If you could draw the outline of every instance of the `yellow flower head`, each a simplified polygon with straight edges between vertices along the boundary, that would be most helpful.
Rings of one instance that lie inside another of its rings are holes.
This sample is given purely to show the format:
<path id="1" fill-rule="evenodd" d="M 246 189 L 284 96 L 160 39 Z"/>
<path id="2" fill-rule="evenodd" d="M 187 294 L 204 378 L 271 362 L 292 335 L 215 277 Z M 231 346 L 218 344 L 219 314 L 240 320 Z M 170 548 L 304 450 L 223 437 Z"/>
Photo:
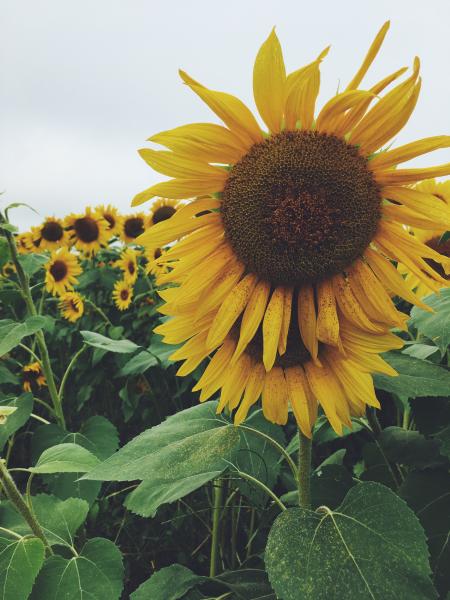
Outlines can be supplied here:
<path id="1" fill-rule="evenodd" d="M 9 261 L 3 265 L 2 270 L 2 274 L 5 278 L 9 278 L 10 277 L 15 273 L 16 273 L 16 269 L 14 263 L 10 261 Z"/>
<path id="2" fill-rule="evenodd" d="M 18 234 L 15 238 L 17 249 L 20 254 L 27 254 L 32 253 L 35 249 L 33 242 L 33 239 L 31 231 L 30 232 L 26 232 Z"/>
<path id="3" fill-rule="evenodd" d="M 133 294 L 133 288 L 126 280 L 120 280 L 115 283 L 113 292 L 112 296 L 114 301 L 117 308 L 121 311 L 128 309 L 131 303 Z"/>
<path id="4" fill-rule="evenodd" d="M 444 266 L 448 259 L 410 235 L 403 225 L 423 222 L 444 229 L 450 226 L 450 208 L 433 196 L 409 186 L 419 180 L 450 174 L 450 163 L 430 168 L 402 169 L 397 166 L 428 151 L 450 146 L 450 136 L 436 136 L 380 152 L 404 126 L 413 112 L 420 90 L 419 59 L 415 60 L 410 75 L 383 94 L 407 69 L 399 69 L 368 89 L 360 86 L 378 52 L 390 24 L 383 25 L 356 74 L 347 86 L 316 112 L 321 63 L 328 53 L 328 48 L 307 66 L 287 74 L 278 37 L 273 30 L 256 55 L 253 76 L 254 99 L 266 130 L 238 97 L 208 89 L 181 70 L 182 79 L 225 124 L 187 124 L 149 138 L 166 150 L 142 149 L 139 154 L 151 167 L 173 179 L 154 185 L 134 197 L 133 206 L 159 196 L 175 199 L 195 198 L 169 219 L 151 227 L 136 241 L 150 248 L 170 246 L 159 260 L 171 268 L 157 282 L 173 286 L 160 292 L 166 303 L 160 311 L 172 318 L 156 329 L 170 345 L 186 342 L 171 358 L 185 361 L 178 374 L 186 375 L 211 354 L 212 359 L 195 389 L 202 389 L 201 400 L 221 389 L 220 408 L 238 409 L 235 418 L 239 423 L 262 394 L 264 416 L 277 423 L 287 422 L 289 400 L 301 430 L 309 436 L 319 403 L 337 432 L 350 423 L 350 415 L 361 414 L 367 404 L 377 406 L 370 372 L 394 373 L 377 354 L 402 343 L 387 331 L 392 326 L 404 328 L 407 317 L 396 309 L 389 292 L 423 307 L 390 261 L 401 262 L 435 290 L 446 280 L 425 260 Z"/>
<path id="5" fill-rule="evenodd" d="M 64 228 L 62 220 L 52 217 L 47 217 L 41 226 L 34 228 L 33 235 L 33 239 L 38 247 L 43 250 L 53 250 L 59 247 L 68 245 L 69 239 L 68 233 Z"/>
<path id="6" fill-rule="evenodd" d="M 147 261 L 145 268 L 147 275 L 153 275 L 157 278 L 162 275 L 168 272 L 168 266 L 164 263 L 159 263 L 164 251 L 160 248 L 145 248 L 145 257 Z"/>
<path id="7" fill-rule="evenodd" d="M 151 206 L 151 211 L 148 218 L 148 226 L 151 226 L 168 219 L 173 216 L 181 205 L 179 201 L 167 198 L 159 198 L 158 200 L 154 201 Z"/>
<path id="8" fill-rule="evenodd" d="M 82 271 L 81 267 L 76 256 L 72 254 L 67 248 L 63 248 L 52 252 L 50 258 L 45 267 L 46 271 L 45 280 L 47 291 L 54 295 L 62 295 L 68 290 L 73 289 L 73 286 L 78 283 L 77 277 Z"/>
<path id="9" fill-rule="evenodd" d="M 144 213 L 140 212 L 138 213 L 132 214 L 124 216 L 122 224 L 121 233 L 121 237 L 124 242 L 129 243 L 136 242 L 136 238 L 144 232 L 146 228 L 145 224 L 146 220 Z"/>
<path id="10" fill-rule="evenodd" d="M 110 205 L 105 206 L 103 205 L 98 205 L 95 210 L 100 215 L 107 221 L 108 225 L 107 232 L 108 230 L 109 237 L 115 236 L 120 234 L 121 229 L 122 225 L 123 217 L 119 214 L 118 209 Z"/>
<path id="11" fill-rule="evenodd" d="M 131 248 L 126 248 L 122 253 L 120 259 L 115 262 L 114 266 L 119 268 L 123 271 L 124 281 L 130 284 L 134 284 L 138 276 L 138 270 L 137 255 L 136 251 Z"/>
<path id="12" fill-rule="evenodd" d="M 35 391 L 36 389 L 46 385 L 46 380 L 39 362 L 34 362 L 24 366 L 22 371 L 23 383 L 23 387 L 24 391 L 29 392 Z"/>
<path id="13" fill-rule="evenodd" d="M 90 255 L 98 251 L 102 246 L 106 246 L 110 235 L 108 231 L 109 224 L 107 220 L 102 217 L 99 213 L 87 206 L 84 214 L 72 214 L 65 218 L 65 226 L 69 233 L 70 239 L 70 243 L 74 245 L 78 250 Z"/>
<path id="14" fill-rule="evenodd" d="M 66 292 L 60 297 L 59 308 L 61 313 L 64 318 L 71 322 L 76 322 L 83 315 L 84 309 L 84 304 L 83 299 L 78 293 L 74 292 Z"/>

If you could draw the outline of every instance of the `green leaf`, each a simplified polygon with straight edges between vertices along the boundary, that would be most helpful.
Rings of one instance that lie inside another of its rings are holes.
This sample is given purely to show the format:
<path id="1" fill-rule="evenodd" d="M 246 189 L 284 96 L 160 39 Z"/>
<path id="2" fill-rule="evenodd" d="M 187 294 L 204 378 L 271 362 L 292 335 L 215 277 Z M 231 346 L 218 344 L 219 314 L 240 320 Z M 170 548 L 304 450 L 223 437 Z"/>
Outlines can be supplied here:
<path id="1" fill-rule="evenodd" d="M 421 360 L 425 360 L 437 352 L 438 352 L 439 348 L 437 346 L 433 346 L 425 344 L 418 343 L 414 343 L 406 347 L 402 352 L 402 353 Z"/>
<path id="2" fill-rule="evenodd" d="M 33 589 L 31 600 L 87 600 L 119 600 L 122 589 L 123 569 L 121 553 L 117 547 L 111 541 L 101 538 L 93 538 L 87 542 L 78 556 L 67 559 L 57 555 L 53 555 L 46 560 Z"/>
<path id="3" fill-rule="evenodd" d="M 313 439 L 316 444 L 322 444 L 354 434 L 364 429 L 362 424 L 352 419 L 352 429 L 344 426 L 342 436 L 339 436 L 332 428 L 328 420 L 324 417 L 319 417 L 314 427 L 313 434 Z M 298 435 L 296 435 L 292 441 L 292 450 L 298 451 L 299 444 L 298 439 Z"/>
<path id="4" fill-rule="evenodd" d="M 441 290 L 439 295 L 433 294 L 422 300 L 435 311 L 432 314 L 417 307 L 412 308 L 410 322 L 418 331 L 433 341 L 440 349 L 442 354 L 444 354 L 450 342 L 450 289 L 446 288 Z"/>
<path id="5" fill-rule="evenodd" d="M 8 232 L 12 233 L 16 233 L 18 230 L 17 226 L 14 225 L 10 223 L 2 223 L 4 222 L 0 223 L 0 230 L 8 231 Z"/>
<path id="6" fill-rule="evenodd" d="M 72 443 L 63 443 L 49 448 L 42 453 L 34 467 L 30 467 L 29 471 L 36 474 L 71 473 L 81 473 L 89 471 L 100 462 L 97 457 L 80 445 Z"/>
<path id="7" fill-rule="evenodd" d="M 440 445 L 438 441 L 431 439 L 427 439 L 417 431 L 410 430 L 406 430 L 400 427 L 391 426 L 382 431 L 377 440 L 381 447 L 385 456 L 391 462 L 395 462 L 407 466 L 414 466 L 418 468 L 422 468 L 439 464 L 440 460 Z"/>
<path id="8" fill-rule="evenodd" d="M 0 384 L 11 384 L 15 385 L 19 384 L 19 378 L 8 369 L 5 365 L 0 363 Z"/>
<path id="9" fill-rule="evenodd" d="M 183 597 L 186 593 L 196 585 L 206 580 L 206 578 L 194 574 L 190 569 L 178 564 L 176 564 L 163 568 L 154 574 L 147 580 L 134 592 L 130 596 L 130 600 L 178 600 Z"/>
<path id="10" fill-rule="evenodd" d="M 19 261 L 24 271 L 28 277 L 32 277 L 35 274 L 48 262 L 49 258 L 48 256 L 34 253 L 19 256 Z"/>
<path id="11" fill-rule="evenodd" d="M 315 471 L 318 471 L 319 469 L 329 465 L 343 465 L 344 458 L 346 454 L 347 450 L 344 448 L 338 450 L 325 459 Z"/>
<path id="12" fill-rule="evenodd" d="M 446 428 L 437 433 L 434 437 L 438 442 L 440 446 L 439 450 L 441 455 L 446 457 L 450 460 L 450 424 Z"/>
<path id="13" fill-rule="evenodd" d="M 376 388 L 396 394 L 401 397 L 414 398 L 424 396 L 436 396 L 447 395 L 450 388 L 450 372 L 446 369 L 429 361 L 421 360 L 396 352 L 383 353 L 383 358 L 400 374 L 394 377 L 378 374 L 374 376 L 374 381 Z"/>
<path id="14" fill-rule="evenodd" d="M 341 465 L 335 464 L 329 464 L 318 468 L 312 473 L 311 480 L 311 500 L 313 509 L 324 505 L 334 509 L 339 506 L 354 483 L 351 475 L 347 469 Z M 286 504 L 298 506 L 298 491 L 292 491 L 283 495 L 281 499 Z"/>
<path id="15" fill-rule="evenodd" d="M 450 559 L 450 482 L 447 471 L 443 469 L 415 471 L 409 473 L 400 489 L 400 494 L 415 512 L 427 534 L 435 583 L 443 596 L 450 586 L 450 571 L 448 567 Z"/>
<path id="16" fill-rule="evenodd" d="M 11 322 L 10 320 L 0 321 L 0 357 L 7 353 L 18 345 L 24 337 L 32 335 L 44 327 L 47 321 L 45 317 L 39 316 L 28 317 L 25 322 Z"/>
<path id="17" fill-rule="evenodd" d="M 386 457 L 381 450 L 380 446 L 373 442 L 371 442 L 364 445 L 362 451 L 362 455 L 365 466 L 365 470 L 360 474 L 360 479 L 364 481 L 372 481 L 380 483 L 394 490 L 397 488 L 397 483 L 390 465 Z"/>
<path id="18" fill-rule="evenodd" d="M 269 441 L 258 435 L 259 431 L 270 437 L 284 447 L 285 443 L 285 438 L 282 428 L 267 421 L 262 414 L 262 410 L 257 410 L 245 422 L 243 426 L 256 430 L 256 432 L 249 431 L 244 428 L 239 428 L 241 441 L 239 451 L 235 461 L 238 470 L 248 474 L 262 482 L 271 490 L 275 486 L 280 470 L 280 452 Z M 266 505 L 268 498 L 265 492 L 241 478 L 237 484 L 241 492 L 255 504 L 262 507 Z"/>
<path id="19" fill-rule="evenodd" d="M 150 345 L 148 346 L 148 350 L 152 355 L 156 356 L 159 362 L 164 369 L 168 368 L 174 362 L 168 359 L 181 345 L 173 345 L 163 342 L 163 336 L 157 334 L 153 334 L 152 336 Z"/>
<path id="20" fill-rule="evenodd" d="M 141 347 L 130 340 L 125 339 L 119 340 L 115 340 L 94 332 L 93 331 L 79 331 L 83 338 L 84 342 L 90 346 L 115 353 L 133 353 Z"/>
<path id="21" fill-rule="evenodd" d="M 150 368 L 158 364 L 158 359 L 153 355 L 146 351 L 142 351 L 134 356 L 121 368 L 117 374 L 118 377 L 120 377 L 138 374 L 142 374 Z"/>
<path id="22" fill-rule="evenodd" d="M 1 406 L 15 407 L 17 409 L 9 416 L 4 424 L 0 425 L 0 451 L 2 450 L 8 438 L 23 426 L 28 420 L 33 409 L 33 397 L 31 393 L 25 393 L 18 397 L 0 402 Z"/>
<path id="23" fill-rule="evenodd" d="M 33 537 L 15 540 L 0 537 L 0 596 L 1 600 L 25 600 L 29 597 L 35 580 L 44 562 L 44 547 L 43 543 L 40 539 Z"/>
<path id="24" fill-rule="evenodd" d="M 276 600 L 276 597 L 268 581 L 267 575 L 265 571 L 258 569 L 239 569 L 241 570 L 225 572 L 214 578 L 214 582 L 219 582 L 234 594 L 231 598 L 238 600 Z M 224 599 L 228 597 L 225 594 Z"/>
<path id="25" fill-rule="evenodd" d="M 335 511 L 325 508 L 315 512 L 301 508 L 291 508 L 281 513 L 274 523 L 270 532 L 266 549 L 265 560 L 270 582 L 279 598 L 284 600 L 344 598 L 348 600 L 383 600 L 401 598 L 412 600 L 422 600 L 433 599 L 437 596 L 429 578 L 430 571 L 426 541 L 422 527 L 414 514 L 403 501 L 387 488 L 375 483 L 361 483 L 352 488 L 339 508 Z"/>

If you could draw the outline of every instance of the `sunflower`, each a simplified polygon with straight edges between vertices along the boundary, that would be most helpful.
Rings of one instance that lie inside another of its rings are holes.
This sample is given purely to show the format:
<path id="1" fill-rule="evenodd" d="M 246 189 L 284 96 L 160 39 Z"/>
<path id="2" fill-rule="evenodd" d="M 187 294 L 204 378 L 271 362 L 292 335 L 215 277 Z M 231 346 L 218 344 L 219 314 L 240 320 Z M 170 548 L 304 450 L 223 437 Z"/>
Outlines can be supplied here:
<path id="1" fill-rule="evenodd" d="M 124 275 L 124 281 L 132 285 L 134 284 L 138 276 L 138 270 L 137 255 L 136 251 L 131 248 L 126 248 L 122 253 L 119 260 L 114 263 L 114 266 L 119 268 L 123 271 Z"/>
<path id="2" fill-rule="evenodd" d="M 146 248 L 145 253 L 145 257 L 147 260 L 146 268 L 145 269 L 147 274 L 156 276 L 158 282 L 158 277 L 163 274 L 168 272 L 168 268 L 165 264 L 161 264 L 160 260 L 163 253 L 163 250 L 160 248 Z"/>
<path id="3" fill-rule="evenodd" d="M 32 233 L 30 232 L 19 233 L 15 238 L 16 246 L 19 254 L 28 254 L 34 251 L 34 246 L 33 244 Z"/>
<path id="4" fill-rule="evenodd" d="M 100 205 L 95 208 L 96 212 L 102 216 L 106 220 L 108 224 L 108 228 L 107 229 L 109 236 L 119 235 L 121 228 L 123 217 L 119 214 L 118 209 L 110 205 L 104 206 L 105 205 Z"/>
<path id="5" fill-rule="evenodd" d="M 447 232 L 447 228 L 431 229 L 426 230 L 417 228 L 411 228 L 412 234 L 418 239 L 429 247 L 450 258 L 450 239 L 443 238 L 443 234 Z M 437 182 L 435 179 L 428 179 L 414 186 L 414 189 L 432 195 L 450 207 L 450 180 Z M 398 269 L 402 274 L 406 274 L 405 280 L 418 297 L 422 298 L 435 291 L 406 268 L 400 264 Z M 450 268 L 428 261 L 435 269 L 446 281 L 446 286 L 450 286 Z"/>
<path id="6" fill-rule="evenodd" d="M 67 248 L 63 248 L 52 252 L 50 258 L 45 267 L 46 271 L 45 280 L 47 291 L 54 295 L 62 295 L 68 290 L 73 289 L 73 285 L 79 282 L 76 277 L 82 272 L 81 267 L 76 256 L 70 253 Z"/>
<path id="7" fill-rule="evenodd" d="M 16 268 L 13 262 L 9 261 L 3 265 L 3 266 L 1 270 L 2 272 L 3 277 L 8 278 L 12 277 L 16 272 Z"/>
<path id="8" fill-rule="evenodd" d="M 71 322 L 76 322 L 83 315 L 84 309 L 84 304 L 83 299 L 78 293 L 74 292 L 66 292 L 60 297 L 59 308 L 61 313 L 64 318 Z"/>
<path id="9" fill-rule="evenodd" d="M 34 391 L 33 388 L 39 387 L 39 388 L 46 385 L 46 380 L 41 367 L 40 363 L 37 361 L 24 366 L 22 371 L 23 383 L 23 387 L 24 391 L 29 392 Z"/>
<path id="10" fill-rule="evenodd" d="M 273 30 L 259 51 L 254 66 L 253 88 L 256 105 L 268 131 L 263 131 L 249 109 L 237 97 L 208 89 L 181 71 L 181 78 L 216 114 L 227 127 L 203 123 L 182 126 L 153 136 L 150 141 L 166 146 L 168 150 L 143 149 L 139 153 L 152 168 L 174 179 L 154 185 L 135 197 L 134 206 L 159 195 L 175 199 L 195 198 L 169 219 L 150 228 L 137 241 L 150 248 L 163 247 L 175 242 L 160 259 L 171 270 L 157 279 L 160 284 L 178 284 L 161 292 L 166 302 L 161 311 L 172 318 L 158 328 L 168 343 L 187 342 L 180 352 L 195 352 L 197 357 L 221 352 L 230 335 L 236 346 L 231 355 L 212 364 L 234 364 L 223 381 L 222 394 L 227 394 L 238 369 L 242 380 L 248 382 L 252 369 L 241 364 L 251 358 L 265 369 L 264 390 L 273 399 L 273 386 L 281 382 L 284 360 L 306 373 L 306 381 L 338 432 L 347 421 L 343 417 L 353 413 L 350 384 L 345 385 L 338 361 L 332 378 L 328 354 L 345 356 L 347 334 L 363 336 L 366 345 L 393 326 L 404 328 L 407 316 L 398 311 L 390 297 L 391 292 L 423 307 L 427 306 L 411 291 L 391 261 L 401 262 L 433 289 L 439 289 L 445 280 L 428 262 L 446 266 L 448 259 L 409 234 L 404 225 L 426 224 L 445 229 L 450 225 L 450 209 L 430 194 L 408 187 L 418 180 L 450 173 L 450 164 L 432 168 L 400 169 L 396 166 L 431 150 L 450 146 L 450 136 L 437 136 L 378 153 L 405 125 L 413 111 L 420 90 L 419 59 L 415 59 L 411 75 L 384 95 L 380 94 L 407 70 L 402 68 L 366 90 L 359 87 L 388 30 L 388 22 L 380 30 L 355 76 L 343 91 L 328 101 L 314 117 L 320 81 L 320 65 L 328 49 L 305 67 L 286 75 L 280 44 Z M 267 419 L 275 420 L 272 401 L 262 402 Z M 237 407 L 241 398 L 236 392 L 227 406 Z M 389 336 L 393 348 L 397 340 Z"/>
<path id="11" fill-rule="evenodd" d="M 151 226 L 168 219 L 174 215 L 180 206 L 180 201 L 167 198 L 160 198 L 153 202 L 151 206 L 151 210 L 150 214 L 148 218 L 148 225 Z"/>
<path id="12" fill-rule="evenodd" d="M 109 225 L 107 220 L 102 217 L 99 213 L 87 206 L 84 214 L 72 214 L 65 218 L 65 224 L 70 236 L 70 243 L 74 245 L 79 250 L 89 255 L 91 255 L 98 251 L 102 246 L 106 246 L 110 235 L 108 231 Z"/>
<path id="13" fill-rule="evenodd" d="M 140 213 L 131 214 L 131 215 L 124 216 L 122 223 L 121 232 L 121 237 L 125 243 L 130 243 L 135 242 L 137 237 L 141 235 L 146 229 L 145 222 L 146 224 L 146 219 L 144 213 L 140 212 Z"/>
<path id="14" fill-rule="evenodd" d="M 34 241 L 39 248 L 45 250 L 53 250 L 59 247 L 68 245 L 69 240 L 69 236 L 67 232 L 64 228 L 62 220 L 52 217 L 47 217 L 41 226 L 34 228 L 33 235 Z"/>
<path id="15" fill-rule="evenodd" d="M 120 280 L 115 283 L 114 288 L 112 295 L 117 308 L 121 311 L 128 309 L 131 303 L 133 292 L 133 288 L 126 280 Z"/>

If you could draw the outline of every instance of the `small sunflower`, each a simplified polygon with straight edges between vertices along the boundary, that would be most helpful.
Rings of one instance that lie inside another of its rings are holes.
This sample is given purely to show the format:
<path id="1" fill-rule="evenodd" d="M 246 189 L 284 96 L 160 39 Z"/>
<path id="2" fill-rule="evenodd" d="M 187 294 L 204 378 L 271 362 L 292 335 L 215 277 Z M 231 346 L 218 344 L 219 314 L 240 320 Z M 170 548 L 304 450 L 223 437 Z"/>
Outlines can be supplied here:
<path id="1" fill-rule="evenodd" d="M 115 283 L 113 292 L 112 294 L 116 307 L 121 311 L 128 309 L 131 303 L 133 292 L 133 288 L 129 283 L 124 280 L 120 280 Z"/>
<path id="2" fill-rule="evenodd" d="M 37 361 L 24 366 L 22 371 L 23 383 L 23 387 L 24 391 L 29 392 L 35 391 L 36 389 L 46 385 L 46 380 L 41 367 L 40 363 Z"/>
<path id="3" fill-rule="evenodd" d="M 71 290 L 78 281 L 76 277 L 82 272 L 81 266 L 79 265 L 77 257 L 71 253 L 67 248 L 63 248 L 52 252 L 50 258 L 45 267 L 46 271 L 45 280 L 47 291 L 54 295 L 63 295 L 67 290 Z"/>
<path id="4" fill-rule="evenodd" d="M 10 261 L 8 261 L 3 265 L 2 269 L 2 273 L 3 277 L 8 278 L 9 278 L 16 273 L 16 269 L 14 263 Z"/>
<path id="5" fill-rule="evenodd" d="M 168 219 L 174 215 L 180 206 L 180 201 L 167 198 L 160 198 L 152 203 L 151 207 L 151 211 L 148 218 L 148 225 L 151 226 Z"/>
<path id="6" fill-rule="evenodd" d="M 212 366 L 234 364 L 219 384 L 230 408 L 237 408 L 253 370 L 242 361 L 263 365 L 265 376 L 251 379 L 251 398 L 259 396 L 261 378 L 271 400 L 262 401 L 266 418 L 279 421 L 274 409 L 275 387 L 283 385 L 282 371 L 295 366 L 298 380 L 304 371 L 308 385 L 338 433 L 354 411 L 351 384 L 344 383 L 347 334 L 363 336 L 366 347 L 393 326 L 405 328 L 406 315 L 398 311 L 389 294 L 393 293 L 426 308 L 419 298 L 412 292 L 391 261 L 401 262 L 432 289 L 439 289 L 446 281 L 428 262 L 446 266 L 450 260 L 408 233 L 404 225 L 417 225 L 419 220 L 443 229 L 450 227 L 450 209 L 431 194 L 409 187 L 418 180 L 450 174 L 450 163 L 431 168 L 400 169 L 398 165 L 434 149 L 450 147 L 450 136 L 431 137 L 393 149 L 382 150 L 410 119 L 420 91 L 419 60 L 415 59 L 411 75 L 384 95 L 383 91 L 406 71 L 403 67 L 366 90 L 359 86 L 378 52 L 390 24 L 386 22 L 377 35 L 355 76 L 341 93 L 328 100 L 315 117 L 315 107 L 320 85 L 320 65 L 328 52 L 328 48 L 307 66 L 287 75 L 279 41 L 273 30 L 257 54 L 252 78 L 256 105 L 268 131 L 263 131 L 250 110 L 237 97 L 206 88 L 182 71 L 182 79 L 216 114 L 226 126 L 202 123 L 183 126 L 151 136 L 150 141 L 166 146 L 167 150 L 142 149 L 139 154 L 152 168 L 174 179 L 153 186 L 134 197 L 133 206 L 159 196 L 175 199 L 195 198 L 167 220 L 153 226 L 137 240 L 149 248 L 170 246 L 160 260 L 171 270 L 157 279 L 160 284 L 178 285 L 161 292 L 166 302 L 161 311 L 172 318 L 158 328 L 168 343 L 186 343 L 177 355 L 191 356 L 191 347 L 203 358 L 213 353 Z M 288 375 L 291 404 L 297 389 Z M 387 348 L 397 346 L 396 337 L 388 337 Z M 283 412 L 286 398 L 278 397 Z M 361 372 L 364 359 L 356 359 Z M 330 359 L 336 367 L 331 376 Z M 226 351 L 221 349 L 231 335 Z M 236 346 L 228 357 L 232 341 Z M 234 380 L 239 370 L 239 386 Z"/>
<path id="7" fill-rule="evenodd" d="M 65 218 L 65 226 L 69 233 L 70 239 L 70 243 L 74 245 L 78 250 L 90 255 L 98 251 L 102 246 L 106 246 L 110 235 L 108 232 L 108 221 L 102 217 L 99 213 L 87 206 L 84 214 L 72 214 Z"/>
<path id="8" fill-rule="evenodd" d="M 123 218 L 119 213 L 117 208 L 110 205 L 104 206 L 105 205 L 100 205 L 95 208 L 97 213 L 101 215 L 107 222 L 108 226 L 107 230 L 110 237 L 115 236 L 120 234 Z"/>
<path id="9" fill-rule="evenodd" d="M 146 226 L 145 227 L 146 219 L 143 212 L 133 214 L 124 216 L 122 223 L 121 232 L 121 237 L 125 243 L 130 243 L 135 242 L 137 237 L 144 233 Z"/>
<path id="10" fill-rule="evenodd" d="M 33 240 L 31 230 L 30 232 L 26 232 L 18 234 L 15 238 L 16 245 L 18 250 L 19 254 L 28 254 L 34 251 L 35 248 L 33 244 Z"/>
<path id="11" fill-rule="evenodd" d="M 84 309 L 84 304 L 83 299 L 79 293 L 73 292 L 66 292 L 60 297 L 59 308 L 61 313 L 64 318 L 71 322 L 76 322 L 83 315 Z"/>
<path id="12" fill-rule="evenodd" d="M 147 274 L 150 275 L 150 274 L 155 276 L 157 280 L 159 276 L 164 274 L 168 272 L 168 267 L 166 264 L 162 264 L 160 261 L 164 251 L 160 248 L 146 248 L 145 252 L 145 256 L 147 263 L 145 269 Z"/>
<path id="13" fill-rule="evenodd" d="M 134 284 L 138 276 L 138 268 L 137 255 L 136 251 L 131 248 L 126 248 L 122 253 L 119 260 L 114 263 L 114 266 L 119 268 L 123 271 L 124 277 L 124 281 L 132 285 Z"/>
<path id="14" fill-rule="evenodd" d="M 69 236 L 67 232 L 64 228 L 62 220 L 52 217 L 47 217 L 41 226 L 35 228 L 33 234 L 34 240 L 39 248 L 45 250 L 54 250 L 59 247 L 68 245 L 69 241 Z"/>

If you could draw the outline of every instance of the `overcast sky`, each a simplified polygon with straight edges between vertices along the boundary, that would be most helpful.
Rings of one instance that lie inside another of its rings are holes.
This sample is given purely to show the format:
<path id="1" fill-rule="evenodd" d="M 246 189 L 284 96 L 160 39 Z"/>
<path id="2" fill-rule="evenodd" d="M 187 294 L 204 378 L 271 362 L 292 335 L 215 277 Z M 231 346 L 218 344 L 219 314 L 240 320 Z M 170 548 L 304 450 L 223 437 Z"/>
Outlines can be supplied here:
<path id="1" fill-rule="evenodd" d="M 87 204 L 112 203 L 127 213 L 133 195 L 163 178 L 148 167 L 135 152 L 151 134 L 189 122 L 217 121 L 209 110 L 180 80 L 177 71 L 180 66 L 195 78 L 211 88 L 236 94 L 253 108 L 252 89 L 252 67 L 257 50 L 275 24 L 289 71 L 311 61 L 328 43 L 333 46 L 322 67 L 321 103 L 337 90 L 340 80 L 344 86 L 354 73 L 379 27 L 390 17 L 392 26 L 378 59 L 363 83 L 369 85 L 400 67 L 411 64 L 415 53 L 422 58 L 423 89 L 415 113 L 397 141 L 401 143 L 425 136 L 450 133 L 450 79 L 449 74 L 450 1 L 442 0 L 313 1 L 237 0 L 220 1 L 204 0 L 1 0 L 0 75 L 0 189 L 5 191 L 1 202 L 25 202 L 35 206 L 41 217 L 20 208 L 13 215 L 22 229 L 39 222 L 42 216 L 53 214 L 63 216 L 72 211 L 82 211 Z M 417 159 L 416 166 L 450 161 L 449 151 L 441 151 L 434 156 Z"/>

